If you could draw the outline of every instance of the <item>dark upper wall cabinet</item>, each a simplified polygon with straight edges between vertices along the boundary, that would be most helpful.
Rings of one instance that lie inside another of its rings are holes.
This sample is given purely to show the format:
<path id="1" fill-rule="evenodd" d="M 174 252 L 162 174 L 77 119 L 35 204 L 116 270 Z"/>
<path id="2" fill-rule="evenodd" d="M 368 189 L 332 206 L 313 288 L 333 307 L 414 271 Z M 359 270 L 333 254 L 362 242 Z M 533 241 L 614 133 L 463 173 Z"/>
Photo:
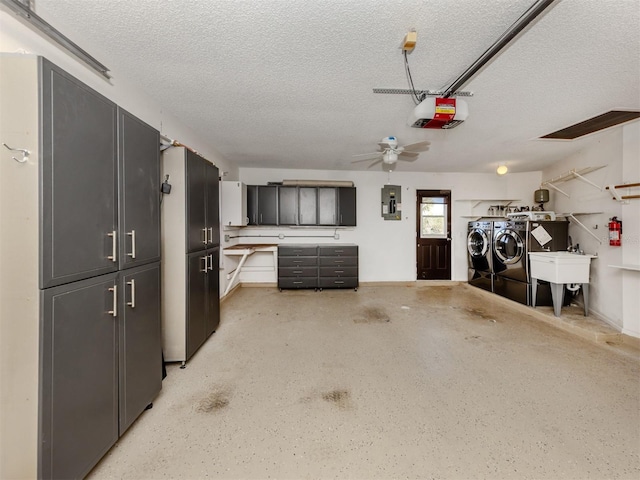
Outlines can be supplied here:
<path id="1" fill-rule="evenodd" d="M 356 226 L 356 187 L 323 187 L 269 186 L 248 185 L 247 190 L 247 213 L 249 220 L 249 225 L 272 225 L 291 226 L 295 225 L 316 226 Z"/>
<path id="2" fill-rule="evenodd" d="M 338 225 L 343 226 L 356 226 L 357 221 L 356 216 L 356 187 L 339 187 L 338 192 L 339 198 Z"/>
<path id="3" fill-rule="evenodd" d="M 298 187 L 298 225 L 318 225 L 318 189 L 314 187 Z"/>

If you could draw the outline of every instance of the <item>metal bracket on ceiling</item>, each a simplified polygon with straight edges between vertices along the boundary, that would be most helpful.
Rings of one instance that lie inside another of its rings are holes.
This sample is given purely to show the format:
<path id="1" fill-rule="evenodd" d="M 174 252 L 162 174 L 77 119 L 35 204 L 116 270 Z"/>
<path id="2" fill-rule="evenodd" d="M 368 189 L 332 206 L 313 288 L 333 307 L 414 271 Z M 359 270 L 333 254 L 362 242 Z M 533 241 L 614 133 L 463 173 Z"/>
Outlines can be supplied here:
<path id="1" fill-rule="evenodd" d="M 64 35 L 35 13 L 33 9 L 34 0 L 0 0 L 1 4 L 6 6 L 31 27 L 36 30 L 44 34 L 51 39 L 95 70 L 108 80 L 112 77 L 109 74 L 109 69 Z"/>

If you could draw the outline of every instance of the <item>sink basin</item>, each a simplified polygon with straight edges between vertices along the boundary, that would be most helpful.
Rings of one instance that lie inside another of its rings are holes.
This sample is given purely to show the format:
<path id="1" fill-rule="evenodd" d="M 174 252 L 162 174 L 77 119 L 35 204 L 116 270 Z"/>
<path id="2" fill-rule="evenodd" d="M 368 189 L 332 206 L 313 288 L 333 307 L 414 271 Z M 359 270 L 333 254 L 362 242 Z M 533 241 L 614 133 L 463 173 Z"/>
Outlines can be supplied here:
<path id="1" fill-rule="evenodd" d="M 590 255 L 583 255 L 566 252 L 529 252 L 531 272 L 531 277 L 557 284 L 589 284 L 589 279 L 590 261 L 596 256 Z"/>

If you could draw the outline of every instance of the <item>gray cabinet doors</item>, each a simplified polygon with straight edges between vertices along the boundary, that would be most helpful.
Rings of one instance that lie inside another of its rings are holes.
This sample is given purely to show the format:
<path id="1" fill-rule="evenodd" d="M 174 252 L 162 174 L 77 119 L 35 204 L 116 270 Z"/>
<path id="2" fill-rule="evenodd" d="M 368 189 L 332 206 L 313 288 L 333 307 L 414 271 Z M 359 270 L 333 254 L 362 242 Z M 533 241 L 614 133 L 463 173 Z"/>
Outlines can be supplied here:
<path id="1" fill-rule="evenodd" d="M 298 192 L 298 225 L 314 225 L 318 224 L 318 189 L 314 187 L 299 187 Z"/>
<path id="2" fill-rule="evenodd" d="M 160 182 L 159 135 L 158 131 L 121 109 L 118 109 L 118 147 L 120 204 L 119 227 L 119 264 L 121 269 L 153 262 L 160 261 L 160 211 L 159 206 Z"/>
<path id="3" fill-rule="evenodd" d="M 339 212 L 338 225 L 343 226 L 356 226 L 356 187 L 338 187 L 339 197 Z"/>
<path id="4" fill-rule="evenodd" d="M 278 189 L 278 225 L 297 225 L 298 210 L 297 187 L 293 186 L 280 186 Z"/>
<path id="5" fill-rule="evenodd" d="M 41 348 L 40 369 L 41 374 L 39 436 L 39 476 L 43 478 L 83 478 L 118 438 L 118 340 L 117 275 L 116 273 L 42 290 Z"/>
<path id="6" fill-rule="evenodd" d="M 219 307 L 219 248 L 214 248 L 188 255 L 187 315 L 186 336 L 187 340 L 185 361 L 189 359 L 205 341 L 217 328 L 220 320 Z"/>
<path id="7" fill-rule="evenodd" d="M 278 219 L 278 186 L 263 186 L 261 185 L 257 187 L 257 210 L 258 208 L 257 221 L 257 225 L 277 225 Z"/>
<path id="8" fill-rule="evenodd" d="M 122 272 L 119 283 L 120 302 L 119 313 L 119 399 L 120 411 L 119 416 L 120 436 L 152 401 L 161 390 L 162 376 L 162 346 L 160 312 L 160 263 L 155 263 L 131 269 Z"/>
<path id="9" fill-rule="evenodd" d="M 207 337 L 207 320 L 206 313 L 208 296 L 206 288 L 207 286 L 208 258 L 206 250 L 188 255 L 188 261 L 187 295 L 187 304 L 186 347 L 186 356 L 185 361 L 189 359 L 205 341 Z"/>
<path id="10" fill-rule="evenodd" d="M 195 252 L 219 244 L 219 194 L 218 169 L 208 161 L 187 149 L 186 169 L 187 219 L 187 253 Z"/>
<path id="11" fill-rule="evenodd" d="M 337 225 L 337 191 L 336 187 L 318 187 L 318 225 Z"/>
<path id="12" fill-rule="evenodd" d="M 117 164 L 116 105 L 42 58 L 41 72 L 42 76 L 41 89 L 42 101 L 41 124 L 42 138 L 41 173 L 42 187 L 41 206 L 43 229 L 41 252 L 40 287 L 45 288 L 117 270 Z"/>
<path id="13" fill-rule="evenodd" d="M 193 152 L 186 150 L 186 191 L 187 199 L 186 203 L 187 229 L 187 253 L 203 250 L 207 246 L 208 233 L 206 227 L 206 197 L 207 179 L 206 175 L 207 171 L 206 161 Z"/>

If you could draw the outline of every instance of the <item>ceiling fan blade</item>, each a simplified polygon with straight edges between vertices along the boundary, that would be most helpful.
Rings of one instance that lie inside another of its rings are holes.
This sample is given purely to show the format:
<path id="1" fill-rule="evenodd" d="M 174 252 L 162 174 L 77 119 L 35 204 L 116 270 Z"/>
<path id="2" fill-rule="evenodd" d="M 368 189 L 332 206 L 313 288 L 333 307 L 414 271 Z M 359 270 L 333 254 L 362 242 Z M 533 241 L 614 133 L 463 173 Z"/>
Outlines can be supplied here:
<path id="1" fill-rule="evenodd" d="M 367 167 L 368 169 L 380 163 L 382 163 L 382 158 L 378 159 L 380 160 L 377 160 L 371 164 Z"/>
<path id="2" fill-rule="evenodd" d="M 352 157 L 372 157 L 374 158 L 382 155 L 382 152 L 369 152 L 371 153 L 357 154 L 352 155 Z"/>
<path id="3" fill-rule="evenodd" d="M 428 150 L 430 143 L 429 141 L 422 141 L 424 142 L 419 142 L 411 144 L 405 145 L 403 147 L 405 151 L 411 151 L 415 152 L 424 151 Z"/>
<path id="4" fill-rule="evenodd" d="M 418 152 L 414 152 L 405 151 L 398 153 L 398 155 L 399 159 L 406 160 L 410 159 L 414 160 L 418 158 L 419 154 Z"/>

